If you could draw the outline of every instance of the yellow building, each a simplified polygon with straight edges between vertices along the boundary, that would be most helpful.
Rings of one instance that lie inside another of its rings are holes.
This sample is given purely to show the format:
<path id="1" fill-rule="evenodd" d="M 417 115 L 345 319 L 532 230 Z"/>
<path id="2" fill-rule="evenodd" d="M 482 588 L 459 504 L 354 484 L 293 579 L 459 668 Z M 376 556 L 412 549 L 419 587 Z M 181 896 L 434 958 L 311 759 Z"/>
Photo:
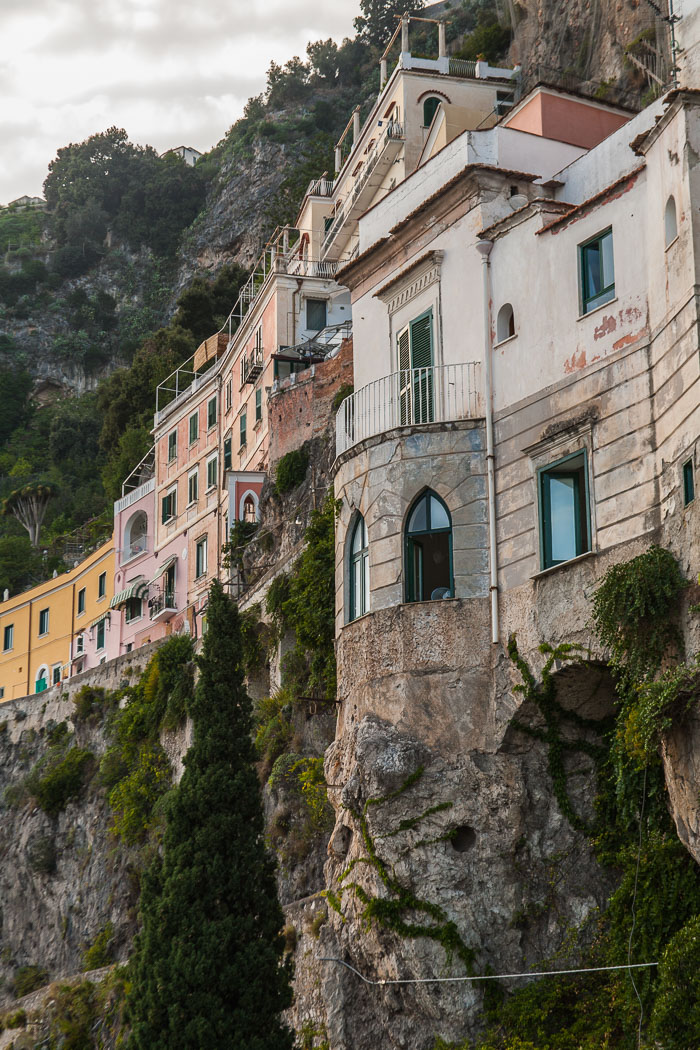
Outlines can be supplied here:
<path id="1" fill-rule="evenodd" d="M 0 604 L 0 702 L 42 691 L 72 674 L 96 665 L 108 658 L 109 608 L 114 586 L 114 545 L 112 538 L 73 569 Z"/>

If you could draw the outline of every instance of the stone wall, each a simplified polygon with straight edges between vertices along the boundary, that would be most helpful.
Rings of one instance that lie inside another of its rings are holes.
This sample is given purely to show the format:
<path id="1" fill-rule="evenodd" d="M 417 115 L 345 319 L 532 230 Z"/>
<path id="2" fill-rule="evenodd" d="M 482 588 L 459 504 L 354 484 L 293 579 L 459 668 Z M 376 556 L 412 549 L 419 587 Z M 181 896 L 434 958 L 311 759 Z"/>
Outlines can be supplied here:
<path id="1" fill-rule="evenodd" d="M 335 494 L 342 502 L 336 533 L 336 623 L 338 632 L 348 617 L 348 600 L 346 585 L 347 539 L 358 510 L 365 519 L 369 540 L 371 612 L 400 604 L 405 599 L 404 560 L 404 531 L 406 515 L 414 500 L 427 488 L 431 488 L 445 501 L 452 518 L 452 549 L 455 598 L 484 597 L 488 592 L 488 535 L 486 491 L 485 434 L 482 420 L 468 421 L 400 428 L 362 442 L 339 457 L 335 465 Z"/>
<path id="2" fill-rule="evenodd" d="M 328 433 L 328 423 L 332 408 L 332 402 L 341 386 L 353 384 L 353 341 L 349 339 L 344 341 L 336 355 L 280 382 L 278 388 L 271 393 L 268 406 L 270 433 L 270 463 L 272 467 L 286 453 L 301 446 L 304 442 Z"/>

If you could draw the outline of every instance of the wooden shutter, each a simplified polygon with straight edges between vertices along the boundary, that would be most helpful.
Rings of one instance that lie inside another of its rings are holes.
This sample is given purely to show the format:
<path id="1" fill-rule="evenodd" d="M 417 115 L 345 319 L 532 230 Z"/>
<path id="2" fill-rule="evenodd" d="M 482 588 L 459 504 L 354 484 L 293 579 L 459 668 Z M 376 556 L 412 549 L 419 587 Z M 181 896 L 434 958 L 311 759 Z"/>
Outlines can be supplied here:
<path id="1" fill-rule="evenodd" d="M 433 399 L 433 372 L 432 309 L 420 317 L 410 323 L 410 353 L 412 374 L 414 423 L 432 422 L 434 418 Z"/>
<path id="2" fill-rule="evenodd" d="M 410 392 L 410 343 L 409 328 L 408 326 L 397 335 L 397 349 L 399 376 L 399 393 L 400 425 L 405 425 L 411 421 Z"/>

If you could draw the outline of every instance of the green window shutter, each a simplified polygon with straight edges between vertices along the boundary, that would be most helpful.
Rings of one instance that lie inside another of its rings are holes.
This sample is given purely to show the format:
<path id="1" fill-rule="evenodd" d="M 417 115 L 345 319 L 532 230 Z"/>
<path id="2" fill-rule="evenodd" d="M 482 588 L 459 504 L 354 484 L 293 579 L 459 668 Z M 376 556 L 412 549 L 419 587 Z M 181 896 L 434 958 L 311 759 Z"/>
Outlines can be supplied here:
<path id="1" fill-rule="evenodd" d="M 397 338 L 398 348 L 398 366 L 399 370 L 407 370 L 410 366 L 410 360 L 409 349 L 410 345 L 409 338 L 409 327 L 400 332 Z"/>
<path id="2" fill-rule="evenodd" d="M 190 417 L 189 424 L 189 443 L 192 444 L 197 440 L 198 434 L 198 414 L 195 414 Z"/>
<path id="3" fill-rule="evenodd" d="M 410 323 L 411 368 L 426 368 L 433 366 L 432 313 L 432 309 L 425 314 Z"/>
<path id="4" fill-rule="evenodd" d="M 232 467 L 232 439 L 229 437 L 224 440 L 223 450 L 224 458 L 224 469 L 229 471 Z"/>
<path id="5" fill-rule="evenodd" d="M 262 420 L 262 389 L 257 389 L 255 396 L 255 418 L 257 422 Z"/>
<path id="6" fill-rule="evenodd" d="M 245 412 L 240 415 L 240 444 L 242 448 L 246 444 L 247 436 L 246 432 L 247 430 L 247 421 L 246 414 Z"/>

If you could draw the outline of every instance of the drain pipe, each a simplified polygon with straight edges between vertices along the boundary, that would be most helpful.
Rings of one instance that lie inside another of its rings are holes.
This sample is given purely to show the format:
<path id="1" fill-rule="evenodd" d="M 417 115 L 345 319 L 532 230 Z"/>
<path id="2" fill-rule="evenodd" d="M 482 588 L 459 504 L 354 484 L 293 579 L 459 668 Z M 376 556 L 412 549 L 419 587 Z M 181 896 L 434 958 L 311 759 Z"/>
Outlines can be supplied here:
<path id="1" fill-rule="evenodd" d="M 485 404 L 487 479 L 489 517 L 490 591 L 491 611 L 491 642 L 496 645 L 499 641 L 498 580 L 496 525 L 495 483 L 492 393 L 493 382 L 491 332 L 491 294 L 490 255 L 494 242 L 485 240 L 477 243 L 476 247 L 482 258 L 483 288 L 484 357 L 485 363 L 485 388 L 484 392 Z"/>

